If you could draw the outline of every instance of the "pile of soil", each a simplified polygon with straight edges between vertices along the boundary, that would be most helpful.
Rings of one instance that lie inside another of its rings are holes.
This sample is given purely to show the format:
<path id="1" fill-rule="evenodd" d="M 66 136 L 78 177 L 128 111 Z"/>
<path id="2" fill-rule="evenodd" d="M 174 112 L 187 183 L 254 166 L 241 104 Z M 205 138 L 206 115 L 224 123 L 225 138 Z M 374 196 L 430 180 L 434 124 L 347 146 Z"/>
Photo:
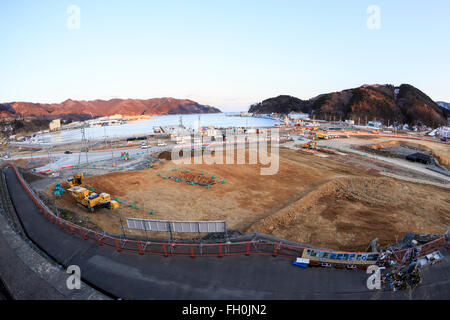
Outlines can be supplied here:
<path id="1" fill-rule="evenodd" d="M 182 179 L 186 181 L 193 181 L 193 182 L 207 185 L 211 185 L 216 183 L 219 179 L 213 179 L 212 176 L 202 175 L 201 173 L 183 172 L 178 172 L 177 170 L 176 174 L 172 174 L 171 176 L 177 177 Z"/>
<path id="2" fill-rule="evenodd" d="M 172 160 L 172 153 L 169 151 L 164 151 L 160 153 L 159 152 L 158 158 L 161 159 L 168 160 Z M 181 148 L 177 153 L 179 157 L 179 158 L 183 158 L 184 156 L 183 150 Z M 209 151 L 208 149 L 208 154 L 214 155 L 215 154 L 214 151 Z M 194 151 L 191 151 L 190 154 L 192 159 L 194 156 Z M 204 149 L 202 149 L 202 154 L 205 154 L 207 151 Z M 199 150 L 196 150 L 195 153 L 199 152 Z"/>
<path id="3" fill-rule="evenodd" d="M 160 159 L 161 161 L 161 159 L 166 160 L 172 160 L 171 154 L 172 153 L 168 151 L 164 151 L 162 152 L 158 155 L 159 160 Z"/>
<path id="4" fill-rule="evenodd" d="M 372 153 L 387 157 L 399 158 L 400 159 L 405 159 L 408 155 L 419 152 L 428 154 L 432 155 L 428 152 L 425 152 L 421 149 L 415 148 L 399 143 L 393 144 L 382 144 L 366 145 L 358 146 L 355 148 L 369 153 Z"/>
<path id="5" fill-rule="evenodd" d="M 415 141 L 404 139 L 387 140 L 385 139 L 378 139 L 374 141 L 381 143 L 394 146 L 397 145 L 401 145 L 424 152 L 429 153 L 438 160 L 440 164 L 449 168 L 450 168 L 450 144 L 441 143 L 426 141 Z"/>
<path id="6" fill-rule="evenodd" d="M 350 178 L 340 178 L 324 184 L 313 190 L 298 201 L 274 214 L 254 224 L 249 230 L 265 233 L 303 243 L 309 243 L 325 247 L 338 248 L 344 250 L 366 249 L 369 239 L 379 238 L 380 245 L 386 245 L 394 243 L 403 235 L 409 232 L 443 234 L 450 224 L 450 196 L 447 189 L 426 185 L 414 184 L 388 178 L 369 178 L 354 177 Z"/>

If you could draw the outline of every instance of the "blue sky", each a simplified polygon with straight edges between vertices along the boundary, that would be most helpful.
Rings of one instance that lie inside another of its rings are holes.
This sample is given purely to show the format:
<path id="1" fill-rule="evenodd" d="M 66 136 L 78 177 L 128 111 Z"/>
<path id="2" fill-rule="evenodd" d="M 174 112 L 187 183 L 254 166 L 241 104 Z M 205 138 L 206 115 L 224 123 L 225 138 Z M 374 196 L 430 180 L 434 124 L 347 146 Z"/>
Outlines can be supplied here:
<path id="1" fill-rule="evenodd" d="M 409 83 L 416 86 L 436 100 L 450 101 L 450 18 L 450 1 L 376 0 L 321 1 L 191 0 L 177 1 L 59 0 L 1 0 L 0 5 L 0 101 L 60 102 L 69 99 L 151 98 L 167 96 L 192 99 L 202 103 L 217 106 L 226 111 L 244 110 L 252 103 L 281 94 L 288 94 L 304 99 L 323 93 L 359 86 L 366 83 Z M 71 15 L 66 10 L 71 4 L 80 7 L 80 29 L 68 29 L 67 21 Z M 369 29 L 367 7 L 377 5 L 380 9 L 380 29 Z"/>

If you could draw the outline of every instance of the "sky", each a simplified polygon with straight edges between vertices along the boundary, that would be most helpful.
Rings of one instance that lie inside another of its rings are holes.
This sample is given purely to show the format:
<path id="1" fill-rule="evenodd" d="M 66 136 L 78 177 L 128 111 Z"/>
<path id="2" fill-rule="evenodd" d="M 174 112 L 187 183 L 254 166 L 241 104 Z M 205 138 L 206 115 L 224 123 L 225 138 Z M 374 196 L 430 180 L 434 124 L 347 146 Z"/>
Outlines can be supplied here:
<path id="1" fill-rule="evenodd" d="M 408 83 L 418 87 L 436 101 L 450 101 L 450 18 L 450 1 L 380 0 L 304 0 L 186 0 L 182 1 L 162 0 L 28 0 L 0 0 L 0 102 L 25 101 L 29 102 L 56 103 L 69 99 L 80 100 L 123 98 L 146 99 L 160 97 L 186 98 L 218 107 L 223 111 L 244 111 L 253 103 L 282 94 L 308 99 L 322 93 L 337 91 L 373 83 L 398 85 Z"/>

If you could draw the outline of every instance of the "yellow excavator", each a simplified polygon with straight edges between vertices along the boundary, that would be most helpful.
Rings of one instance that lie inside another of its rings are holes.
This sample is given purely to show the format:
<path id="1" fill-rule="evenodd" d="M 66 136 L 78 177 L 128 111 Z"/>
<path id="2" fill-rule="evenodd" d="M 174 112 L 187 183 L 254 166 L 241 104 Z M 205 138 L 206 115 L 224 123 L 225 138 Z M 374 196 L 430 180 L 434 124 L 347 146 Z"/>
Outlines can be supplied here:
<path id="1" fill-rule="evenodd" d="M 316 149 L 317 147 L 317 142 L 313 140 L 310 141 L 302 145 L 303 148 L 312 149 Z"/>
<path id="2" fill-rule="evenodd" d="M 67 182 L 70 188 L 77 186 L 82 186 L 84 183 L 84 174 L 82 173 L 74 173 L 72 179 L 68 179 Z"/>
<path id="3" fill-rule="evenodd" d="M 119 207 L 119 203 L 115 200 L 111 200 L 110 194 L 104 193 L 97 194 L 97 193 L 86 188 L 79 186 L 74 186 L 69 189 L 68 190 L 73 198 L 74 197 L 76 201 L 85 207 L 91 212 L 92 212 L 96 209 L 102 208 L 115 209 Z"/>

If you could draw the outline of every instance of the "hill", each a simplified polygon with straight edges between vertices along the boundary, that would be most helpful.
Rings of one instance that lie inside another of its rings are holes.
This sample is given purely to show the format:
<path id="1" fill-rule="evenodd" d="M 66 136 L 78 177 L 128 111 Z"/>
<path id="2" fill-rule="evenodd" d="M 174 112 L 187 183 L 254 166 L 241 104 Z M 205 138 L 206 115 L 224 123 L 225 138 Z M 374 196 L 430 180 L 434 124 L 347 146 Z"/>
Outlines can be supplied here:
<path id="1" fill-rule="evenodd" d="M 204 113 L 217 113 L 222 112 L 218 109 L 210 106 L 199 104 L 191 100 L 184 99 L 164 98 L 155 98 L 146 100 L 134 99 L 116 99 L 108 100 L 78 101 L 69 99 L 61 103 L 53 104 L 47 104 L 23 102 L 0 103 L 0 118 L 11 117 L 9 118 L 28 117 L 34 117 L 46 119 L 61 118 L 77 118 L 84 119 L 88 117 L 107 116 L 117 114 L 128 116 L 147 115 L 152 116 L 156 115 L 177 114 Z"/>
<path id="2" fill-rule="evenodd" d="M 301 112 L 315 115 L 316 119 L 351 119 L 363 122 L 367 119 L 394 123 L 422 124 L 434 127 L 446 124 L 449 111 L 436 103 L 424 93 L 418 89 L 408 84 L 403 84 L 399 87 L 388 85 L 364 85 L 360 87 L 331 93 L 323 94 L 309 100 L 302 100 L 294 97 L 283 95 L 265 100 L 249 107 L 249 112 L 256 113 L 278 113 Z"/>
<path id="3" fill-rule="evenodd" d="M 448 109 L 446 110 L 450 110 L 450 103 L 441 101 L 437 101 L 436 103 L 442 107 Z"/>

